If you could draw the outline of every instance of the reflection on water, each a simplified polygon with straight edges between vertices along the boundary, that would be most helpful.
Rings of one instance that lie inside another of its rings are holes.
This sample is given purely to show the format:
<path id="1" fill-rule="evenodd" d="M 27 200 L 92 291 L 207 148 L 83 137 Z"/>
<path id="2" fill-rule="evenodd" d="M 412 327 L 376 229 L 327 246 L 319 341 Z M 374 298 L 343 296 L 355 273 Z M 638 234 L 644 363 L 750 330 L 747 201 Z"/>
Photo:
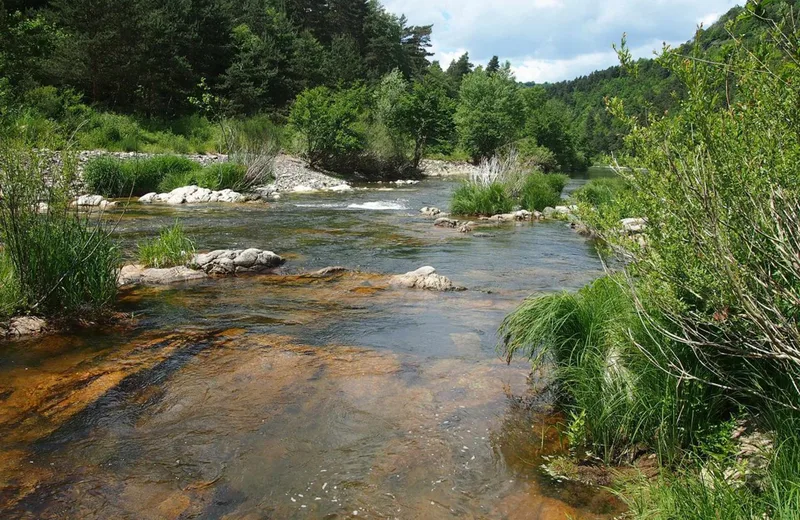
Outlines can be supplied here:
<path id="1" fill-rule="evenodd" d="M 0 366 L 0 512 L 3 518 L 510 518 L 596 518 L 616 511 L 617 503 L 596 489 L 553 483 L 539 469 L 543 456 L 564 449 L 556 418 L 543 401 L 530 399 L 529 368 L 524 362 L 508 366 L 495 355 L 495 332 L 504 315 L 529 293 L 576 288 L 602 273 L 593 247 L 558 223 L 513 225 L 493 228 L 493 237 L 472 237 L 438 229 L 415 213 L 422 206 L 445 206 L 454 183 L 430 180 L 412 188 L 384 192 L 368 191 L 345 195 L 296 197 L 267 206 L 180 208 L 130 207 L 117 230 L 129 246 L 179 216 L 203 248 L 265 246 L 291 259 L 282 275 L 197 282 L 180 286 L 141 289 L 124 293 L 121 306 L 135 317 L 136 326 L 6 344 Z M 417 268 L 428 264 L 472 290 L 448 295 L 388 288 L 387 275 Z M 329 265 L 343 265 L 357 270 L 321 280 L 302 273 Z M 403 199 L 404 208 L 371 209 Z"/>

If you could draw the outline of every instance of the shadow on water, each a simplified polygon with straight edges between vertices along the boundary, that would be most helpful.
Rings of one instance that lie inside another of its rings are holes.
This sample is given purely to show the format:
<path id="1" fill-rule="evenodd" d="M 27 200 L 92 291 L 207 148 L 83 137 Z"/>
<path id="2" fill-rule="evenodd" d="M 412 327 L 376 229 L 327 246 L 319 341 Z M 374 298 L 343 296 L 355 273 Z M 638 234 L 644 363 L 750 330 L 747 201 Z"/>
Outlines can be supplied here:
<path id="1" fill-rule="evenodd" d="M 195 282 L 180 286 L 140 289 L 123 293 L 121 307 L 136 317 L 136 327 L 9 344 L 0 363 L 0 513 L 3 518 L 476 518 L 601 518 L 619 507 L 607 494 L 587 487 L 554 483 L 540 471 L 543 456 L 564 450 L 558 420 L 545 401 L 531 407 L 528 364 L 505 365 L 495 353 L 496 329 L 503 317 L 530 293 L 576 288 L 603 272 L 592 246 L 557 223 L 498 226 L 490 238 L 467 237 L 437 229 L 415 213 L 424 205 L 445 207 L 453 182 L 431 181 L 409 190 L 357 192 L 344 198 L 298 197 L 274 205 L 233 208 L 134 208 L 127 213 L 119 234 L 129 246 L 179 216 L 198 238 L 199 250 L 217 247 L 264 247 L 296 256 L 282 275 Z M 398 290 L 388 286 L 388 276 L 429 264 L 471 290 L 444 294 Z M 336 264 L 361 270 L 326 279 L 304 277 L 302 272 Z M 375 208 L 385 203 L 391 210 L 362 210 L 350 206 Z"/>

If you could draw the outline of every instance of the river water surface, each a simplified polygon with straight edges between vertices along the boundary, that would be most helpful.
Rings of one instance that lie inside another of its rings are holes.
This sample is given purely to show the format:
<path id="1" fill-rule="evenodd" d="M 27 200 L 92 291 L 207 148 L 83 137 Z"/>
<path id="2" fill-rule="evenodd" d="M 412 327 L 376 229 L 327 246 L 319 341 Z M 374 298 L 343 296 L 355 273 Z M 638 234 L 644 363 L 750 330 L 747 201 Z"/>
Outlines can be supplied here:
<path id="1" fill-rule="evenodd" d="M 496 355 L 496 330 L 505 315 L 530 294 L 576 289 L 603 273 L 595 247 L 559 222 L 510 224 L 482 230 L 478 237 L 432 227 L 432 220 L 418 216 L 421 206 L 447 207 L 455 182 L 429 179 L 415 186 L 392 189 L 378 187 L 349 194 L 292 196 L 267 205 L 159 207 L 134 204 L 118 214 L 117 233 L 130 255 L 138 242 L 179 218 L 201 250 L 254 247 L 272 250 L 289 260 L 277 275 L 213 280 L 123 292 L 121 308 L 132 317 L 116 327 L 4 344 L 0 358 L 0 518 L 163 519 L 197 518 L 258 519 L 310 518 L 497 519 L 605 518 L 619 509 L 611 496 L 597 489 L 553 481 L 540 469 L 544 457 L 564 450 L 558 423 L 546 400 L 532 392 L 538 381 L 525 361 L 508 365 Z M 389 288 L 387 277 L 427 265 L 470 290 L 458 293 L 430 293 Z M 325 279 L 307 277 L 304 273 L 335 264 L 353 271 Z"/>

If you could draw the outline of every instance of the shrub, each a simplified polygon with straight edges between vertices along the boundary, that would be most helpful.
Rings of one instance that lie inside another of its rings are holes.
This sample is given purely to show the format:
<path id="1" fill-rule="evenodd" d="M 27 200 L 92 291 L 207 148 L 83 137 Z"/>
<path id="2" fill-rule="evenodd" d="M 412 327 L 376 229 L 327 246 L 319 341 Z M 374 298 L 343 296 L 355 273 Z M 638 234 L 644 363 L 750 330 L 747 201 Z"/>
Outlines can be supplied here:
<path id="1" fill-rule="evenodd" d="M 42 153 L 16 147 L 13 143 L 7 143 L 0 156 L 0 183 L 4 191 L 0 204 L 0 237 L 5 245 L 4 254 L 12 266 L 4 268 L 6 277 L 13 276 L 18 301 L 17 310 L 49 316 L 75 317 L 88 313 L 97 313 L 112 303 L 117 291 L 116 275 L 119 259 L 118 250 L 100 221 L 92 222 L 69 211 L 68 206 L 72 196 L 71 186 L 75 179 L 74 160 L 63 154 L 61 165 L 54 168 L 52 158 Z M 48 211 L 41 213 L 40 202 L 48 203 Z"/>
<path id="2" fill-rule="evenodd" d="M 193 258 L 195 251 L 194 241 L 187 237 L 180 223 L 176 221 L 174 225 L 161 231 L 159 237 L 142 243 L 138 245 L 139 262 L 146 267 L 163 268 L 185 265 Z"/>
<path id="3" fill-rule="evenodd" d="M 536 172 L 526 177 L 520 193 L 520 202 L 522 207 L 530 211 L 541 211 L 547 207 L 553 207 L 557 205 L 561 202 L 561 194 L 568 180 L 565 175 L 547 174 L 547 175 Z"/>
<path id="4" fill-rule="evenodd" d="M 452 197 L 451 212 L 457 215 L 482 216 L 490 216 L 510 212 L 513 208 L 513 202 L 508 194 L 504 185 L 497 182 L 487 185 L 481 185 L 467 182 L 458 187 Z"/>

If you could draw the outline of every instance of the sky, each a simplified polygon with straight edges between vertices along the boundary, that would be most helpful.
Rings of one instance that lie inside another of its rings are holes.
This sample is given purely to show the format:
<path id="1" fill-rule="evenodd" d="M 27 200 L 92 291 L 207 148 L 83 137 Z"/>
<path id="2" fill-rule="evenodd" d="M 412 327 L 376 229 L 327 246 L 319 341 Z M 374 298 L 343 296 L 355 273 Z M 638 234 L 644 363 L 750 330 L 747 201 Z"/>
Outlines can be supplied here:
<path id="1" fill-rule="evenodd" d="M 623 33 L 627 33 L 629 46 L 635 57 L 649 57 L 665 43 L 677 45 L 690 39 L 701 22 L 707 27 L 735 5 L 740 4 L 739 0 L 449 0 L 384 0 L 383 4 L 390 12 L 406 15 L 412 25 L 433 24 L 433 52 L 444 68 L 455 58 L 468 51 L 473 65 L 486 64 L 493 55 L 498 55 L 502 61 L 510 60 L 518 81 L 551 82 L 570 79 L 619 63 L 611 44 L 619 41 Z"/>

